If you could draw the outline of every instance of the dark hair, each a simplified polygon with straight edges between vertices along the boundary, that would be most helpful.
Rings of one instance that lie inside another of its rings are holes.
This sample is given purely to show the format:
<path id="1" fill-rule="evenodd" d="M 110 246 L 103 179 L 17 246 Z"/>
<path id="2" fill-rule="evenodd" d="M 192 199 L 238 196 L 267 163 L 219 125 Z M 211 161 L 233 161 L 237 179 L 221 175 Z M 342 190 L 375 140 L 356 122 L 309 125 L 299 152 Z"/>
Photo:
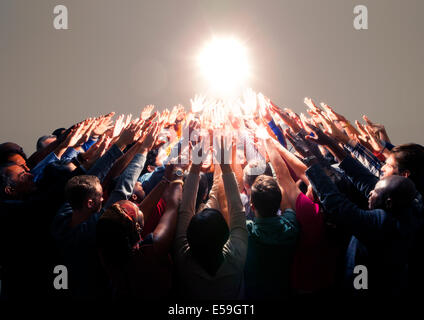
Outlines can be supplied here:
<path id="1" fill-rule="evenodd" d="M 133 251 L 133 247 L 140 239 L 134 222 L 123 210 L 118 202 L 108 208 L 97 222 L 96 231 L 96 244 L 101 253 L 103 260 L 106 265 L 113 265 L 117 266 L 125 264 Z"/>
<path id="2" fill-rule="evenodd" d="M 251 201 L 260 216 L 264 217 L 268 217 L 276 215 L 281 203 L 282 197 L 281 191 L 275 179 L 271 177 L 264 175 L 259 175 L 256 179 L 252 186 L 251 193 Z"/>
<path id="3" fill-rule="evenodd" d="M 79 175 L 81 176 L 76 176 L 70 179 L 67 183 L 65 189 L 65 195 L 67 200 L 70 204 L 73 209 L 81 209 L 83 206 L 85 200 L 90 197 L 92 197 L 97 193 L 96 186 L 98 184 L 100 184 L 100 180 L 96 176 L 88 175 Z"/>
<path id="4" fill-rule="evenodd" d="M 67 129 L 65 128 L 59 128 L 55 130 L 52 133 L 52 135 L 57 136 L 55 137 L 60 138 L 62 135 Z"/>
<path id="5" fill-rule="evenodd" d="M 227 224 L 220 211 L 215 209 L 207 208 L 192 217 L 192 218 L 187 229 L 187 238 L 191 253 L 201 266 L 211 275 L 215 275 L 222 262 L 222 250 L 229 237 L 229 229 Z"/>
<path id="6" fill-rule="evenodd" d="M 407 170 L 410 172 L 409 178 L 414 182 L 418 190 L 422 193 L 424 190 L 423 186 L 424 174 L 424 147 L 418 144 L 408 143 L 409 144 L 404 144 L 394 147 L 391 151 L 396 161 L 400 175 Z"/>
<path id="7" fill-rule="evenodd" d="M 43 135 L 45 136 L 41 136 L 37 141 L 36 146 L 36 150 L 38 151 L 44 148 L 44 145 L 43 144 L 45 140 L 52 138 L 58 138 L 54 135 Z"/>
<path id="8" fill-rule="evenodd" d="M 271 167 L 270 167 L 269 163 L 264 164 L 262 161 L 254 160 L 249 162 L 243 171 L 243 179 L 246 184 L 250 187 L 252 186 L 256 178 L 261 174 L 269 176 L 273 176 Z"/>
<path id="9" fill-rule="evenodd" d="M 20 146 L 14 143 L 10 142 L 8 142 L 0 144 L 0 164 L 4 164 L 10 161 L 7 159 L 12 155 L 17 154 L 21 155 L 25 160 L 26 162 L 27 158 L 26 155 L 23 150 Z"/>

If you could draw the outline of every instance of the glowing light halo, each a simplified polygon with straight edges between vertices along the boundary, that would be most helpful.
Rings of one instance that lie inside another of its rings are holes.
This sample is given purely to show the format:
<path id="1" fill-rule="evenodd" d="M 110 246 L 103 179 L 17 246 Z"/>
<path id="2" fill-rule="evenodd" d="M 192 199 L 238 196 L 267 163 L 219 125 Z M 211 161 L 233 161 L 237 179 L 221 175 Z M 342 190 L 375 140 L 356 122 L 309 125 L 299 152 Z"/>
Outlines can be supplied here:
<path id="1" fill-rule="evenodd" d="M 246 49 L 241 43 L 234 38 L 230 37 L 225 37 L 223 38 L 215 38 L 202 49 L 197 59 L 197 62 L 202 74 L 209 83 L 211 89 L 216 92 L 226 94 L 224 93 L 229 93 L 241 85 L 249 77 L 249 67 Z"/>

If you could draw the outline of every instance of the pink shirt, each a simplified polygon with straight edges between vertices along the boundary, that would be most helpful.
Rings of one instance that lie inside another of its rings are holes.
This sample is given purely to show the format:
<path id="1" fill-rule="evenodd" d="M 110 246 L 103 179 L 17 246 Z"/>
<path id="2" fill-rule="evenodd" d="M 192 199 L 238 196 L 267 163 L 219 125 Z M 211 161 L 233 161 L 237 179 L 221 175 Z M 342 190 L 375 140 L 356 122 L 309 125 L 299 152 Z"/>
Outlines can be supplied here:
<path id="1" fill-rule="evenodd" d="M 291 274 L 291 280 L 292 288 L 299 291 L 310 292 L 322 289 L 328 288 L 334 283 L 336 271 L 337 248 L 328 241 L 326 235 L 325 226 L 322 213 L 319 210 L 319 205 L 315 203 L 302 193 L 300 193 L 296 201 L 296 217 L 300 225 L 300 235 L 293 262 Z"/>

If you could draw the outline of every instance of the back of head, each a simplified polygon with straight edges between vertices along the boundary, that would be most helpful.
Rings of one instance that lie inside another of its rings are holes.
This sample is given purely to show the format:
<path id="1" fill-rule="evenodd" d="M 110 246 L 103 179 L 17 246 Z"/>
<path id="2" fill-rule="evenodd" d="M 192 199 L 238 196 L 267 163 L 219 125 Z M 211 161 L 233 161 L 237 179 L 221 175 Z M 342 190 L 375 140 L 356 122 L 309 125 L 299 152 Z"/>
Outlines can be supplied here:
<path id="1" fill-rule="evenodd" d="M 418 190 L 422 193 L 424 188 L 424 167 L 424 147 L 418 144 L 410 143 L 404 144 L 394 147 L 391 151 L 396 161 L 398 168 L 399 174 L 403 174 L 405 171 L 409 171 L 408 177 L 414 182 Z"/>
<path id="2" fill-rule="evenodd" d="M 65 195 L 67 200 L 71 206 L 75 210 L 82 209 L 87 198 L 93 197 L 98 191 L 96 186 L 100 183 L 99 179 L 95 176 L 89 175 L 82 175 L 71 178 L 67 183 L 65 189 Z"/>
<path id="3" fill-rule="evenodd" d="M 206 271 L 211 274 L 215 274 L 222 261 L 222 250 L 229 237 L 229 229 L 227 224 L 220 211 L 215 209 L 207 208 L 192 217 L 187 230 L 187 239 L 193 256 Z"/>
<path id="4" fill-rule="evenodd" d="M 387 204 L 385 209 L 391 211 L 395 213 L 400 213 L 407 208 L 411 206 L 415 198 L 416 194 L 416 188 L 414 184 L 410 179 L 401 176 L 393 175 L 380 180 L 385 184 L 385 186 L 382 197 L 383 195 L 384 200 L 390 199 L 390 202 Z"/>
<path id="5" fill-rule="evenodd" d="M 124 264 L 129 257 L 134 247 L 140 240 L 140 231 L 137 227 L 135 219 L 136 214 L 132 211 L 138 210 L 132 202 L 125 200 L 119 201 L 106 210 L 98 221 L 96 229 L 96 240 L 97 246 L 101 253 L 102 258 L 105 264 L 109 266 L 116 266 Z"/>
<path id="6" fill-rule="evenodd" d="M 57 136 L 55 137 L 60 138 L 62 135 L 66 130 L 66 128 L 59 128 L 55 130 L 52 133 L 52 135 Z"/>
<path id="7" fill-rule="evenodd" d="M 55 140 L 56 140 L 57 137 L 54 135 L 43 135 L 45 136 L 41 136 L 37 141 L 36 146 L 36 150 L 39 151 L 46 147 L 49 143 L 48 144 L 49 140 L 51 142 Z"/>
<path id="8" fill-rule="evenodd" d="M 251 193 L 251 202 L 255 209 L 258 214 L 262 217 L 271 217 L 276 215 L 278 210 L 280 207 L 282 199 L 281 191 L 279 186 L 274 178 L 264 175 L 259 175 L 256 179 L 252 186 Z"/>

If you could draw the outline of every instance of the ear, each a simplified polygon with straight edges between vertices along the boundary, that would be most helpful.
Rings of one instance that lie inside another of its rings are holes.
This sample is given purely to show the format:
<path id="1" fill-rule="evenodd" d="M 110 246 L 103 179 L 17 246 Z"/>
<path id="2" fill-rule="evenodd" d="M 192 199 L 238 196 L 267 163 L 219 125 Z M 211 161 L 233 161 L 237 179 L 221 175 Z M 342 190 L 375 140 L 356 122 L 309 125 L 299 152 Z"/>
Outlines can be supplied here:
<path id="1" fill-rule="evenodd" d="M 400 175 L 407 178 L 411 175 L 411 172 L 408 170 L 404 170 Z"/>
<path id="2" fill-rule="evenodd" d="M 388 197 L 385 202 L 385 208 L 389 210 L 391 210 L 393 206 L 393 202 L 391 198 L 392 197 Z"/>
<path id="3" fill-rule="evenodd" d="M 138 198 L 136 194 L 133 193 L 131 196 L 131 199 L 135 201 L 137 201 L 137 197 Z"/>
<path id="4" fill-rule="evenodd" d="M 16 194 L 16 192 L 14 188 L 10 186 L 6 186 L 4 190 L 5 194 L 10 195 L 12 196 Z"/>
<path id="5" fill-rule="evenodd" d="M 88 199 L 86 203 L 87 208 L 92 209 L 94 205 L 94 201 L 92 199 Z"/>

